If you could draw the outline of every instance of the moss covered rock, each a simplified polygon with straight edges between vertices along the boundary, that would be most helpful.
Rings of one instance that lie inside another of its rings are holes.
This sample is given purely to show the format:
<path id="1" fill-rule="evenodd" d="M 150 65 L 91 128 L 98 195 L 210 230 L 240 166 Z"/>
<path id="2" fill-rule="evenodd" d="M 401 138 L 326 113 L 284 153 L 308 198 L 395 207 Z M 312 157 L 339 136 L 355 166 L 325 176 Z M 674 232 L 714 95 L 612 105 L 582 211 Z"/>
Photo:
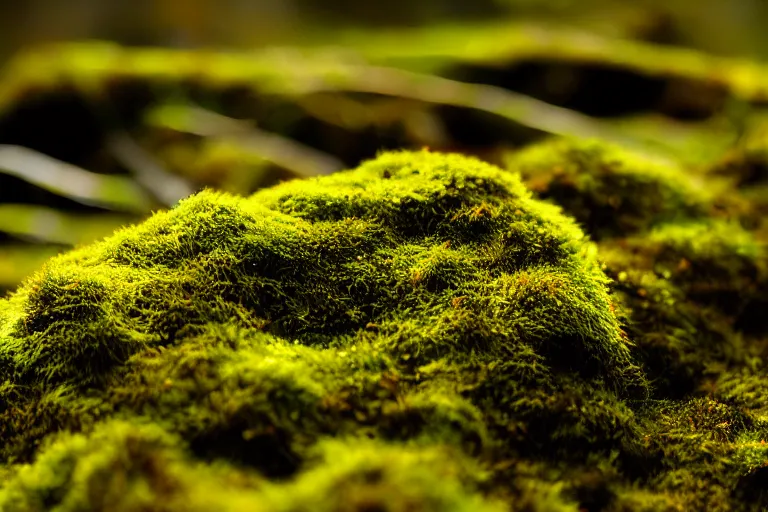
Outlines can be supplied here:
<path id="1" fill-rule="evenodd" d="M 708 509 L 737 510 L 750 497 L 765 501 L 755 477 L 762 452 L 754 447 L 768 434 L 762 415 L 727 395 L 696 395 L 718 365 L 733 364 L 760 371 L 738 328 L 739 314 L 717 300 L 724 290 L 736 290 L 762 274 L 765 256 L 749 230 L 737 231 L 711 212 L 709 199 L 653 163 L 594 145 L 528 150 L 516 164 L 548 175 L 537 190 L 555 190 L 557 159 L 572 166 L 571 193 L 561 201 L 600 241 L 600 249 L 560 207 L 534 198 L 517 175 L 467 157 L 423 152 L 387 153 L 352 170 L 325 177 L 286 183 L 245 198 L 204 190 L 141 224 L 53 259 L 2 304 L 0 316 L 0 510 L 184 510 L 473 511 L 684 510 L 691 503 Z M 607 189 L 620 196 L 614 214 L 583 221 L 578 205 L 599 203 Z M 663 205 L 630 196 L 641 185 Z M 695 276 L 712 270 L 711 287 L 700 287 Z M 602 163 L 587 166 L 584 154 Z"/>
<path id="2" fill-rule="evenodd" d="M 388 154 L 353 171 L 326 178 L 285 184 L 245 199 L 205 191 L 135 227 L 126 229 L 99 243 L 56 258 L 6 301 L 2 319 L 3 401 L 3 458 L 8 462 L 32 461 L 37 443 L 62 430 L 82 431 L 81 436 L 112 435 L 104 425 L 117 416 L 128 425 L 150 422 L 185 440 L 182 448 L 201 460 L 233 462 L 272 478 L 288 478 L 305 468 L 308 453 L 325 437 L 346 435 L 394 442 L 395 455 L 412 443 L 461 448 L 470 456 L 489 457 L 500 424 L 486 420 L 490 409 L 519 416 L 518 429 L 533 421 L 536 442 L 545 449 L 549 435 L 601 444 L 603 435 L 625 438 L 632 429 L 632 415 L 617 402 L 619 395 L 642 392 L 646 383 L 631 356 L 591 242 L 558 209 L 533 200 L 517 178 L 473 159 L 422 152 Z M 573 400 L 587 402 L 596 393 L 610 402 L 585 415 L 568 407 Z M 541 421 L 542 398 L 560 403 Z M 6 494 L 39 492 L 13 483 Z M 59 490 L 60 505 L 67 510 L 68 491 Z M 415 487 L 413 500 L 432 500 Z M 527 442 L 524 434 L 503 449 Z M 99 498 L 120 501 L 120 493 Z"/>

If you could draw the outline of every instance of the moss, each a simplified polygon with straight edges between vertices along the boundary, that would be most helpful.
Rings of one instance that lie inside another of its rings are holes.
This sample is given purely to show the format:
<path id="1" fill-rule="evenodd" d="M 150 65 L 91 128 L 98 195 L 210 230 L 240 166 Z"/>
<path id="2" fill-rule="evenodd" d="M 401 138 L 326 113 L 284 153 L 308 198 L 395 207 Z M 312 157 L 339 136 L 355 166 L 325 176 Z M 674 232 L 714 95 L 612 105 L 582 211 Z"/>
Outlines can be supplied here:
<path id="1" fill-rule="evenodd" d="M 386 153 L 354 170 L 325 177 L 285 183 L 245 198 L 205 190 L 97 243 L 54 258 L 3 303 L 0 312 L 0 475 L 0 508 L 12 510 L 140 510 L 166 504 L 164 509 L 345 510 L 686 510 L 747 510 L 749 500 L 763 504 L 763 447 L 766 431 L 761 355 L 765 330 L 752 321 L 766 265 L 764 249 L 756 232 L 721 214 L 682 170 L 595 143 L 556 142 L 519 154 L 514 164 L 543 195 L 568 175 L 574 195 L 557 195 L 566 210 L 535 198 L 518 176 L 471 158 L 427 152 Z M 596 204 L 610 190 L 622 197 L 612 213 L 586 223 L 597 244 L 579 228 L 579 204 Z M 640 186 L 653 199 L 630 194 Z"/>
<path id="2" fill-rule="evenodd" d="M 767 424 L 762 420 L 726 402 L 705 397 L 679 402 L 660 401 L 647 406 L 655 412 L 646 439 L 648 444 L 660 446 L 665 455 L 665 464 L 669 469 L 657 477 L 655 484 L 660 489 L 677 495 L 686 500 L 692 508 L 718 509 L 727 510 L 740 507 L 728 504 L 733 500 L 744 500 L 745 510 L 756 510 L 765 506 L 765 502 L 756 491 L 753 476 L 760 448 L 765 437 Z M 703 479 L 708 482 L 708 493 L 702 493 L 697 489 Z"/>
<path id="3" fill-rule="evenodd" d="M 577 226 L 556 208 L 534 200 L 516 177 L 471 158 L 422 152 L 385 154 L 353 171 L 318 179 L 289 183 L 243 198 L 206 191 L 94 245 L 57 257 L 4 302 L 2 357 L 10 363 L 4 367 L 3 459 L 15 463 L 36 460 L 31 467 L 57 475 L 49 490 L 28 489 L 23 476 L 7 487 L 8 496 L 57 495 L 63 511 L 96 506 L 94 500 L 117 500 L 109 483 L 94 484 L 97 496 L 78 495 L 68 471 L 89 473 L 71 460 L 132 460 L 146 456 L 98 449 L 104 435 L 122 447 L 137 425 L 155 424 L 174 439 L 183 439 L 186 452 L 202 470 L 225 461 L 244 472 L 255 470 L 272 480 L 295 479 L 295 488 L 277 509 L 298 510 L 315 496 L 326 496 L 328 509 L 338 510 L 340 481 L 360 502 L 459 510 L 492 507 L 425 466 L 411 450 L 426 450 L 453 465 L 455 449 L 488 465 L 501 441 L 497 425 L 486 421 L 493 401 L 490 380 L 498 367 L 504 388 L 518 396 L 510 408 L 530 429 L 539 449 L 554 456 L 575 438 L 602 445 L 601 437 L 625 430 L 632 438 L 632 413 L 617 400 L 643 391 L 647 383 L 633 360 L 592 246 Z M 392 442 L 392 448 L 335 448 L 336 473 L 309 470 L 314 451 L 331 435 Z M 33 448 L 66 430 L 83 431 L 61 445 L 67 456 Z M 350 491 L 360 464 L 378 465 L 376 480 Z M 545 400 L 531 375 L 541 374 L 556 395 Z M 525 446 L 526 436 L 504 445 L 507 455 Z M 518 363 L 498 365 L 510 357 Z"/>
<path id="4" fill-rule="evenodd" d="M 768 166 L 768 130 L 765 119 L 759 118 L 758 126 L 747 132 L 743 141 L 707 168 L 708 175 L 728 180 L 739 190 L 738 197 L 731 200 L 732 207 L 739 215 L 741 223 L 753 231 L 758 239 L 763 244 L 768 243 L 768 223 L 765 219 L 768 211 Z"/>
<path id="5" fill-rule="evenodd" d="M 762 442 L 765 438 L 765 413 L 761 398 L 766 326 L 761 313 L 767 293 L 765 239 L 759 220 L 760 194 L 753 192 L 752 178 L 741 178 L 741 173 L 720 162 L 716 168 L 699 170 L 656 161 L 598 142 L 551 141 L 514 153 L 508 163 L 538 195 L 564 207 L 596 238 L 604 270 L 613 280 L 611 286 L 616 312 L 628 336 L 635 344 L 633 351 L 652 384 L 652 401 L 630 402 L 635 416 L 624 425 L 641 433 L 640 448 L 631 444 L 639 438 L 629 434 L 615 460 L 620 470 L 631 475 L 631 464 L 655 475 L 647 483 L 657 494 L 610 484 L 613 505 L 635 510 L 656 503 L 651 509 L 755 510 L 765 506 Z M 700 482 L 708 482 L 703 493 Z"/>
<path id="6" fill-rule="evenodd" d="M 679 393 L 688 392 L 703 384 L 705 375 L 722 364 L 747 364 L 758 354 L 756 345 L 746 344 L 743 338 L 758 335 L 765 330 L 765 321 L 756 311 L 764 300 L 766 287 L 765 270 L 766 258 L 763 247 L 752 233 L 731 222 L 710 219 L 706 221 L 664 225 L 645 234 L 604 245 L 603 255 L 618 280 L 617 289 L 624 302 L 632 311 L 629 333 L 646 355 L 645 367 L 661 386 Z"/>
<path id="7" fill-rule="evenodd" d="M 749 289 L 754 287 L 761 271 L 759 264 L 766 258 L 762 247 L 750 232 L 743 230 L 738 224 L 721 222 L 704 222 L 692 224 L 669 225 L 651 232 L 647 238 L 646 246 L 654 246 L 657 252 L 654 256 L 656 271 L 666 276 L 685 290 L 687 296 L 695 300 L 709 303 L 719 300 L 718 309 L 725 312 L 732 308 L 739 311 L 739 299 L 755 293 Z M 734 301 L 729 306 L 725 301 Z"/>
<path id="8" fill-rule="evenodd" d="M 334 440 L 325 442 L 318 446 L 319 463 L 298 478 L 295 484 L 286 489 L 275 489 L 275 510 L 299 511 L 314 508 L 321 510 L 401 510 L 496 511 L 505 510 L 504 504 L 494 500 L 483 500 L 470 490 L 475 489 L 487 479 L 487 474 L 470 462 L 443 449 L 403 449 L 369 441 L 342 442 Z M 424 471 L 424 467 L 432 467 L 432 471 Z"/>
<path id="9" fill-rule="evenodd" d="M 704 183 L 674 164 L 594 140 L 582 141 L 557 139 L 526 148 L 511 156 L 507 163 L 510 169 L 520 173 L 527 185 L 541 197 L 554 201 L 577 219 L 591 236 L 598 240 L 642 232 L 658 224 L 700 218 L 708 212 L 710 191 L 705 188 Z"/>
<path id="10" fill-rule="evenodd" d="M 44 510 L 143 510 L 162 502 L 172 508 L 201 510 L 208 506 L 232 508 L 247 492 L 249 486 L 257 486 L 258 479 L 240 476 L 242 488 L 238 489 L 236 482 L 228 482 L 225 474 L 212 468 L 191 467 L 178 450 L 179 441 L 155 426 L 147 425 L 141 426 L 120 422 L 107 422 L 89 436 L 75 434 L 61 436 L 42 450 L 35 464 L 20 467 L 0 494 L 0 502 L 5 510 L 23 511 Z M 232 498 L 226 501 L 216 498 L 215 488 L 228 490 Z"/>
<path id="11" fill-rule="evenodd" d="M 605 244 L 607 258 L 623 258 L 635 275 L 640 271 L 649 272 L 661 279 L 668 280 L 671 286 L 678 289 L 686 299 L 704 305 L 715 307 L 719 312 L 736 317 L 743 314 L 745 305 L 763 292 L 765 254 L 763 245 L 755 238 L 754 234 L 741 228 L 737 223 L 711 220 L 663 225 L 640 236 L 624 239 L 617 243 Z"/>
<path id="12" fill-rule="evenodd" d="M 530 147 L 512 155 L 508 163 L 540 197 L 556 202 L 577 219 L 597 241 L 607 275 L 612 276 L 617 310 L 659 397 L 684 396 L 701 386 L 721 364 L 743 364 L 755 355 L 754 347 L 747 347 L 738 331 L 751 336 L 764 332 L 764 324 L 757 312 L 764 303 L 766 287 L 766 256 L 763 239 L 751 219 L 756 218 L 748 205 L 748 198 L 722 180 L 722 174 L 709 170 L 702 172 L 646 156 L 597 141 L 554 140 Z"/>
<path id="13" fill-rule="evenodd" d="M 154 425 L 140 425 L 110 420 L 88 435 L 77 434 L 60 436 L 41 450 L 40 458 L 32 465 L 21 467 L 10 479 L 10 486 L 0 493 L 0 504 L 8 511 L 45 510 L 190 510 L 272 510 L 289 511 L 312 510 L 368 510 L 378 507 L 400 510 L 416 507 L 420 510 L 493 511 L 504 510 L 500 503 L 485 500 L 471 490 L 484 480 L 483 474 L 470 461 L 435 448 L 405 450 L 372 441 L 325 441 L 315 449 L 307 470 L 290 483 L 268 483 L 253 473 L 235 472 L 223 465 L 206 466 L 192 460 L 180 440 Z M 423 467 L 433 467 L 434 471 L 424 472 Z"/>

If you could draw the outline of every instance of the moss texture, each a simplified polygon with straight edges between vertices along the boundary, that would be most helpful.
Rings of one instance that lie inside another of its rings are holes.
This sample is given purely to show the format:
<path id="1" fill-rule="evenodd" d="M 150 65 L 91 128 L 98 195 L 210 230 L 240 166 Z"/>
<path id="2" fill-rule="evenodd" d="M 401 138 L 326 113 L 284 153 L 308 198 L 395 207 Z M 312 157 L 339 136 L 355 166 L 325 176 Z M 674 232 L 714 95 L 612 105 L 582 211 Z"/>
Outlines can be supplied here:
<path id="1" fill-rule="evenodd" d="M 386 153 L 352 171 L 279 185 L 245 198 L 207 190 L 95 244 L 55 257 L 0 306 L 0 501 L 1 510 L 129 510 L 404 511 L 757 510 L 768 505 L 763 465 L 768 458 L 761 352 L 768 330 L 759 312 L 768 284 L 762 231 L 742 224 L 733 204 L 721 205 L 681 169 L 598 143 L 554 141 L 514 154 L 508 172 L 468 157 L 423 151 Z"/>

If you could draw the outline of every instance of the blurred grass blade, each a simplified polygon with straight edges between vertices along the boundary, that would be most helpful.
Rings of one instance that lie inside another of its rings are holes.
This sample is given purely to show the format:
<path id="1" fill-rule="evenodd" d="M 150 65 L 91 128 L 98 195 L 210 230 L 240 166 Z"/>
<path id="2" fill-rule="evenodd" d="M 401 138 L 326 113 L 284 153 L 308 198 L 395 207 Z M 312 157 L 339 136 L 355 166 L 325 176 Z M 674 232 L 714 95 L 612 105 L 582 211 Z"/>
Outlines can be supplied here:
<path id="1" fill-rule="evenodd" d="M 0 145 L 0 173 L 14 176 L 55 194 L 72 199 L 83 204 L 102 207 L 108 209 L 142 214 L 150 212 L 153 206 L 151 198 L 130 177 L 96 174 L 24 147 L 11 145 Z"/>
<path id="2" fill-rule="evenodd" d="M 698 122 L 682 122 L 656 114 L 645 114 L 615 119 L 605 121 L 610 126 L 614 126 L 617 132 L 642 140 L 647 143 L 647 147 L 668 154 L 678 161 L 693 166 L 701 166 L 710 163 L 725 154 L 738 141 L 738 134 L 733 126 L 723 123 L 719 120 Z"/>
<path id="3" fill-rule="evenodd" d="M 108 235 L 115 231 L 118 227 L 138 221 L 139 217 L 117 214 L 104 214 L 96 215 L 72 214 L 41 206 L 20 204 L 0 204 L 0 231 L 24 239 L 31 239 L 48 243 L 72 246 L 88 243 Z"/>
<path id="4" fill-rule="evenodd" d="M 428 25 L 424 27 L 362 31 L 358 29 L 341 34 L 338 43 L 343 48 L 357 50 L 370 62 L 425 72 L 439 73 L 459 64 L 485 65 L 497 69 L 510 68 L 517 62 L 539 62 L 554 61 L 586 66 L 599 64 L 652 77 L 679 78 L 723 89 L 735 97 L 752 102 L 765 102 L 768 98 L 768 66 L 763 62 L 710 54 L 694 49 L 603 35 L 562 24 L 525 21 L 511 23 L 506 20 L 497 22 Z"/>
<path id="5" fill-rule="evenodd" d="M 414 47 L 399 56 L 397 48 L 377 43 L 373 47 L 361 48 L 362 54 L 337 49 L 276 48 L 246 52 L 188 51 L 157 48 L 125 48 L 109 43 L 80 43 L 41 47 L 21 54 L 13 61 L 0 81 L 0 112 L 19 101 L 29 89 L 54 90 L 64 84 L 75 84 L 89 91 L 108 90 L 109 84 L 121 78 L 154 82 L 184 83 L 191 79 L 203 87 L 212 89 L 245 87 L 260 94 L 288 97 L 300 97 L 322 92 L 369 93 L 485 111 L 548 133 L 583 138 L 601 138 L 638 147 L 665 145 L 662 141 L 647 141 L 606 122 L 495 86 L 460 82 L 443 77 L 384 66 L 370 65 L 366 58 L 384 65 L 405 58 L 436 57 L 450 66 L 462 62 L 504 67 L 515 61 L 552 58 L 581 65 L 599 63 L 653 77 L 679 78 L 712 87 L 747 102 L 764 101 L 768 96 L 768 65 L 709 55 L 695 51 L 566 31 L 551 27 L 501 24 L 488 35 L 480 36 L 481 30 L 469 37 L 460 33 L 446 47 L 442 35 L 416 31 L 408 36 Z M 263 138 L 253 137 L 248 140 L 260 148 L 282 146 L 265 143 Z"/>
<path id="6" fill-rule="evenodd" d="M 228 117 L 196 106 L 176 105 L 164 105 L 150 112 L 147 120 L 153 124 L 196 135 L 224 140 L 235 145 L 245 151 L 283 168 L 299 176 L 306 177 L 332 173 L 344 168 L 344 164 L 335 157 L 276 134 L 261 130 L 249 123 Z"/>
<path id="7" fill-rule="evenodd" d="M 165 206 L 171 206 L 181 199 L 190 195 L 195 191 L 193 187 L 186 179 L 168 172 L 162 165 L 125 133 L 118 132 L 112 134 L 108 139 L 107 144 L 109 149 L 116 159 L 125 167 L 131 171 L 135 178 L 137 183 L 144 187 L 150 194 Z"/>
<path id="8" fill-rule="evenodd" d="M 346 67 L 346 76 L 338 72 L 324 83 L 318 82 L 314 83 L 315 91 L 339 91 L 362 92 L 413 99 L 425 102 L 473 109 L 490 113 L 520 124 L 552 134 L 580 138 L 600 138 L 634 146 L 643 142 L 619 132 L 615 128 L 597 119 L 572 110 L 550 104 L 529 96 L 493 86 L 460 82 L 449 79 L 391 68 L 362 65 Z"/>

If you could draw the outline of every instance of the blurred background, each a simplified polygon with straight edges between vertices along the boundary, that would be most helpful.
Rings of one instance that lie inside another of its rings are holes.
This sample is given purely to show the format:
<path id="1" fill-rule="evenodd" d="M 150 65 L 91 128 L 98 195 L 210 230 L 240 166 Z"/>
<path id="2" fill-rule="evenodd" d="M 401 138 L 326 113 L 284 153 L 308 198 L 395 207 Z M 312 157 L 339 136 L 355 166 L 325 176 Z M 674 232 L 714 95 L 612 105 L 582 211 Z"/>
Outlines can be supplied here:
<path id="1" fill-rule="evenodd" d="M 116 0 L 32 0 L 25 2 L 1 2 L 2 29 L 0 48 L 5 57 L 20 49 L 42 42 L 94 39 L 104 39 L 132 45 L 244 47 L 294 43 L 298 41 L 333 40 L 336 31 L 349 27 L 379 28 L 386 26 L 423 26 L 453 21 L 496 19 L 502 17 L 559 20 L 613 33 L 626 32 L 673 44 L 696 47 L 713 53 L 759 57 L 768 56 L 768 37 L 764 29 L 768 16 L 768 4 L 763 0 L 642 0 L 631 2 L 607 0 L 421 0 L 417 2 L 401 0 L 363 2 L 347 0 L 138 0 L 131 2 Z"/>
<path id="2" fill-rule="evenodd" d="M 0 292 L 8 292 L 52 255 L 105 236 L 121 225 L 135 222 L 206 186 L 244 195 L 283 180 L 325 174 L 350 167 L 384 149 L 425 147 L 470 153 L 498 164 L 517 147 L 550 135 L 608 138 L 696 166 L 711 165 L 735 146 L 766 135 L 764 108 L 768 101 L 768 2 L 761 0 L 643 0 L 632 2 L 601 0 L 389 0 L 385 2 L 294 0 L 34 0 L 0 3 Z"/>

